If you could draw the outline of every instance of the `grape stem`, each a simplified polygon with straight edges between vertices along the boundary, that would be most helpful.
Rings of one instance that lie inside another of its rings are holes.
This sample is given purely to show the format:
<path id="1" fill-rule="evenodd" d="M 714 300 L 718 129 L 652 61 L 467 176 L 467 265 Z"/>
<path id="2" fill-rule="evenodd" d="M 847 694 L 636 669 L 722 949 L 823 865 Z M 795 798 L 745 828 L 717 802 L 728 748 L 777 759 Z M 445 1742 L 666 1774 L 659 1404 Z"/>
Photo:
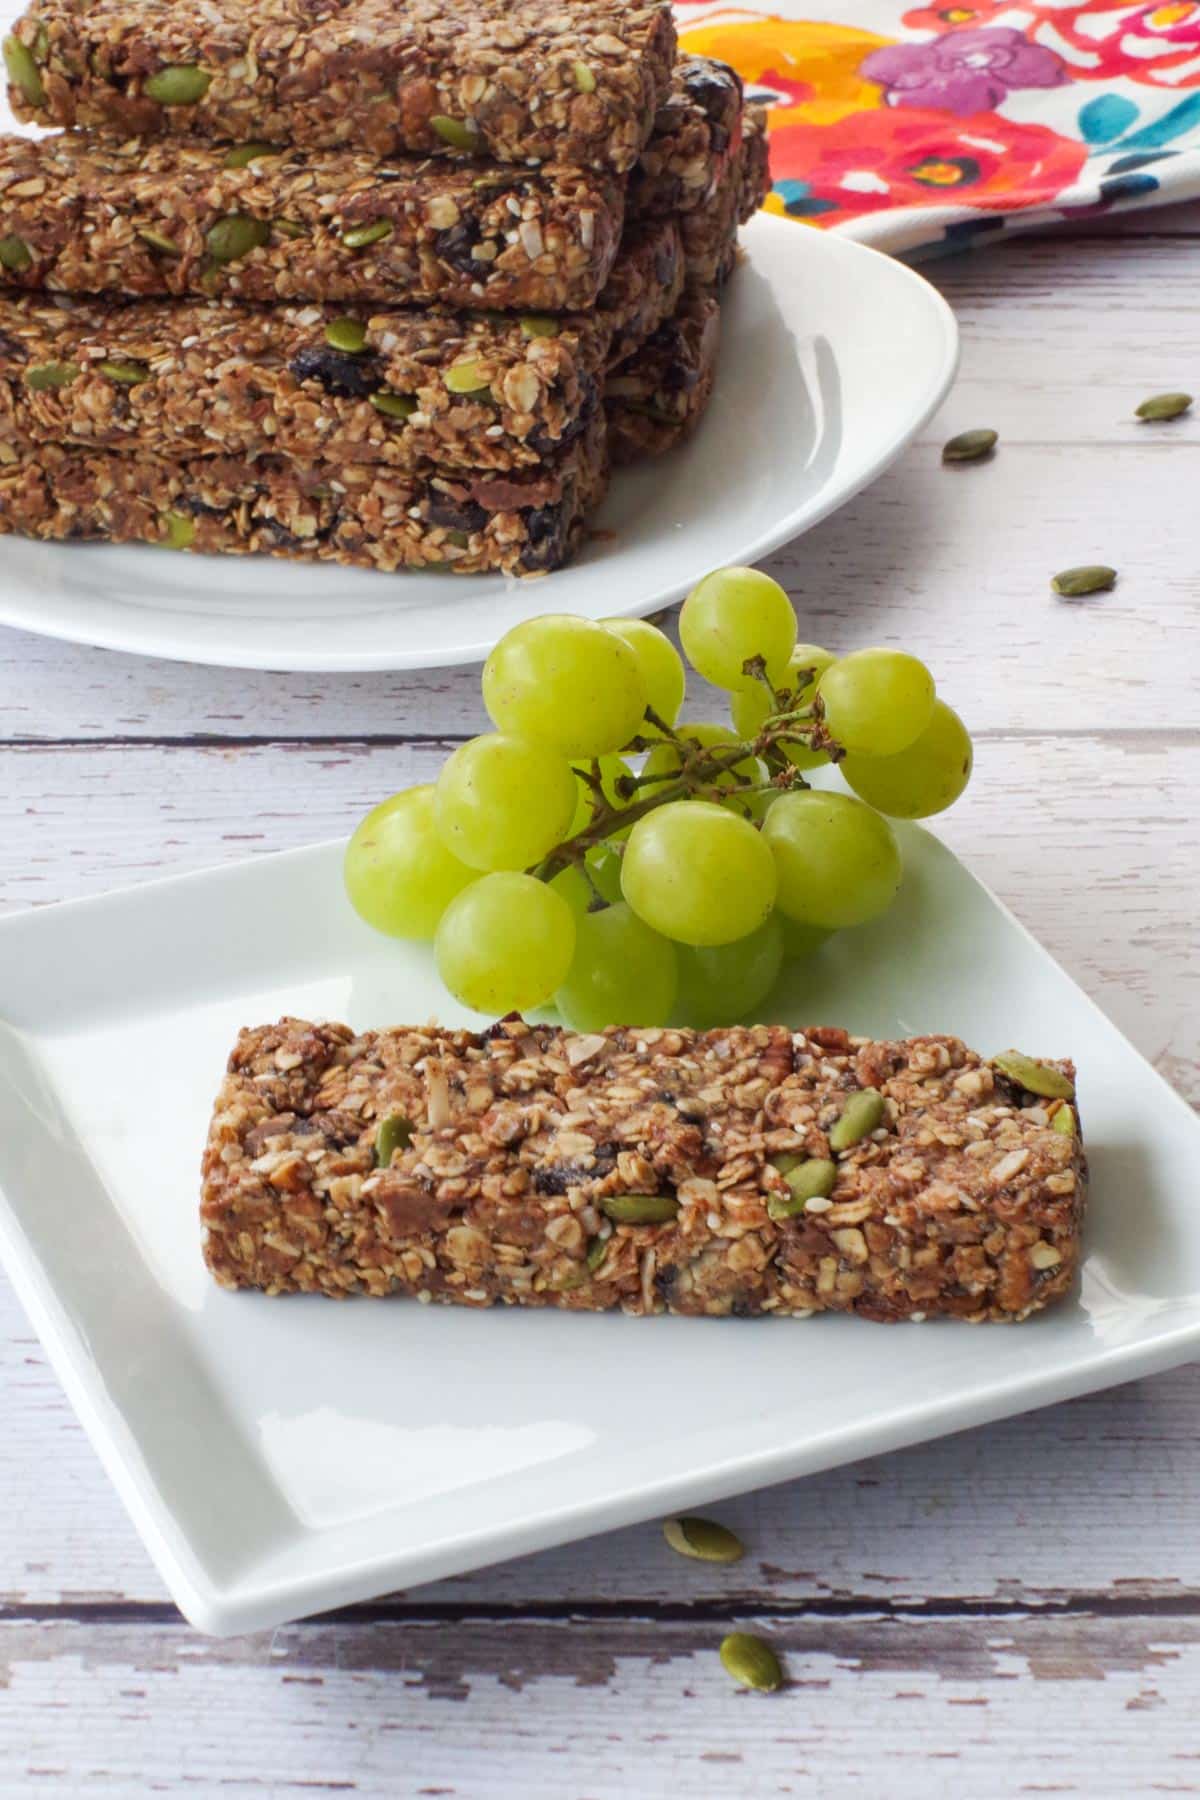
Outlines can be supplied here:
<path id="1" fill-rule="evenodd" d="M 797 690 L 774 690 L 758 657 L 745 666 L 767 685 L 774 707 L 753 739 L 709 748 L 679 732 L 647 707 L 646 721 L 679 747 L 680 768 L 656 774 L 620 776 L 615 785 L 618 798 L 630 801 L 627 805 L 613 805 L 604 793 L 598 763 L 578 772 L 591 792 L 592 811 L 586 825 L 550 852 L 530 873 L 547 882 L 571 864 L 579 865 L 596 892 L 586 861 L 587 853 L 618 830 L 625 830 L 656 809 L 677 800 L 698 797 L 729 798 L 730 788 L 720 778 L 731 776 L 739 793 L 779 792 L 808 786 L 799 771 L 787 761 L 781 746 L 798 741 L 838 759 L 842 750 L 829 736 L 816 706 L 787 709 L 790 696 L 807 685 L 803 671 Z M 755 757 L 765 762 L 772 773 L 769 783 L 756 783 L 738 771 L 737 765 Z M 662 739 L 638 736 L 626 748 L 637 753 L 652 750 Z"/>

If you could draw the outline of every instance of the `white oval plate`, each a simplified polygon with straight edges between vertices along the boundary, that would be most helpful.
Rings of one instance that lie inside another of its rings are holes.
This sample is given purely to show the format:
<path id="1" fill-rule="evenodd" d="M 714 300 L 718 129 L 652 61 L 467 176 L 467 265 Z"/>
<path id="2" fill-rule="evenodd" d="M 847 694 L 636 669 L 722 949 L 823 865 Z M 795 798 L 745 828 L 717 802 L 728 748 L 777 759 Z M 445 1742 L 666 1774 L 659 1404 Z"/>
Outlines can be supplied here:
<path id="1" fill-rule="evenodd" d="M 907 267 L 872 250 L 763 214 L 744 233 L 749 258 L 727 291 L 720 376 L 706 420 L 691 444 L 668 457 L 619 474 L 595 522 L 596 534 L 571 566 L 546 578 L 396 576 L 261 558 L 199 557 L 130 546 L 54 545 L 11 537 L 1 540 L 0 622 L 51 636 L 139 654 L 233 667 L 333 671 L 400 669 L 479 661 L 513 623 L 550 609 L 595 617 L 652 612 L 678 599 L 708 570 L 725 564 L 753 562 L 822 519 L 879 475 L 928 419 L 953 380 L 957 357 L 956 321 L 940 295 Z"/>

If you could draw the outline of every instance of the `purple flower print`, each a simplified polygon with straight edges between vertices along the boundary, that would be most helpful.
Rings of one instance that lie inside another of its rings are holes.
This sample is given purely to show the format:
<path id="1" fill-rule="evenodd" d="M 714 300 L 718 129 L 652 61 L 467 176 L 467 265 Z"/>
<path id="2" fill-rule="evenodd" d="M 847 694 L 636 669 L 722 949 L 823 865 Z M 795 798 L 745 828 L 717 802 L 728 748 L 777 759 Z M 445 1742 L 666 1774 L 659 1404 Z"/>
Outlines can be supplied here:
<path id="1" fill-rule="evenodd" d="M 1012 89 L 1056 87 L 1069 79 L 1059 55 L 1049 49 L 1029 42 L 1018 29 L 998 27 L 951 31 L 926 43 L 892 45 L 869 54 L 861 66 L 861 74 L 884 85 L 888 104 L 949 111 L 963 116 L 994 110 Z"/>

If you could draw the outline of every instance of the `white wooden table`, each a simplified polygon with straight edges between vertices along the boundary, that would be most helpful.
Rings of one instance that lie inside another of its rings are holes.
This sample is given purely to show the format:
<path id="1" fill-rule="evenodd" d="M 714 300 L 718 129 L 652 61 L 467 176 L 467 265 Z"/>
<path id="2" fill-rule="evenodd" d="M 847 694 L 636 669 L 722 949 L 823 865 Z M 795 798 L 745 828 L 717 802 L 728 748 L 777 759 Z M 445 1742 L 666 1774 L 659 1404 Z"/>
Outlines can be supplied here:
<path id="1" fill-rule="evenodd" d="M 1200 1793 L 1200 1371 L 1192 1369 L 716 1508 L 747 1540 L 748 1560 L 727 1571 L 679 1561 L 651 1525 L 252 1639 L 210 1643 L 181 1622 L 108 1485 L 11 1294 L 0 1289 L 0 1794 L 456 1795 L 468 1800 L 686 1795 L 1111 1796 Z M 1155 429 L 1130 422 L 1137 401 L 1167 387 L 1200 391 L 1200 206 L 1010 244 L 934 268 L 964 327 L 964 374 L 942 413 L 889 476 L 770 565 L 795 596 L 804 636 L 838 647 L 897 641 L 925 656 L 977 735 L 977 778 L 943 832 L 1192 1103 L 1200 1101 L 1200 417 Z M 346 832 L 369 802 L 434 770 L 447 745 L 482 725 L 476 670 L 380 677 L 249 676 L 136 660 L 0 633 L 0 905 L 17 909 Z M 791 1685 L 774 1699 L 734 1691 L 714 1652 L 731 1621 L 769 1633 L 785 1655 Z M 1099 559 L 1121 569 L 1118 589 L 1089 603 L 1056 602 L 1047 581 L 1059 567 Z M 943 471 L 937 447 L 952 431 L 982 424 L 998 428 L 1003 445 L 991 465 Z"/>

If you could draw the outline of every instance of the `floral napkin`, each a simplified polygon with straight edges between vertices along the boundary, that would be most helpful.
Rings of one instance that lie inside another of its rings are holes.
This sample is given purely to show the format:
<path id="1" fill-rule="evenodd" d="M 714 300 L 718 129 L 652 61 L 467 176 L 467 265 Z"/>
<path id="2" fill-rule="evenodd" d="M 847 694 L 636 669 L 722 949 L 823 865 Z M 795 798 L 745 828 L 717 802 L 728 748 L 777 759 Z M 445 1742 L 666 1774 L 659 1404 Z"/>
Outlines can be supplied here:
<path id="1" fill-rule="evenodd" d="M 828 17 L 819 1 L 782 0 L 773 12 L 700 0 L 674 0 L 683 48 L 730 62 L 743 74 L 749 96 L 768 102 L 773 186 L 767 209 L 813 226 L 834 229 L 893 252 L 931 254 L 1012 229 L 1200 195 L 1200 1 L 1082 0 L 944 0 L 907 7 L 899 0 L 831 0 Z"/>

